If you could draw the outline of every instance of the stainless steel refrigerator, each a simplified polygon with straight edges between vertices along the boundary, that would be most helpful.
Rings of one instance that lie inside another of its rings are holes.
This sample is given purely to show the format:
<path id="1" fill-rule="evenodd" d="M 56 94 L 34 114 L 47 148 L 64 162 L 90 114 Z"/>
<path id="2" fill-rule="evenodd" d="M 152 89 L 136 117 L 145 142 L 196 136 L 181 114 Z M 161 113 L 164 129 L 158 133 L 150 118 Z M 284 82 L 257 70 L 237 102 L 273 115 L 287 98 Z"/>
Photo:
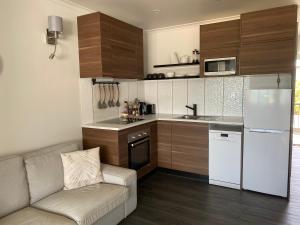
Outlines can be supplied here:
<path id="1" fill-rule="evenodd" d="M 243 167 L 243 189 L 279 196 L 287 197 L 288 189 L 289 154 L 290 136 L 291 99 L 292 89 L 269 89 L 267 90 L 249 90 L 245 91 L 244 108 L 244 144 Z"/>

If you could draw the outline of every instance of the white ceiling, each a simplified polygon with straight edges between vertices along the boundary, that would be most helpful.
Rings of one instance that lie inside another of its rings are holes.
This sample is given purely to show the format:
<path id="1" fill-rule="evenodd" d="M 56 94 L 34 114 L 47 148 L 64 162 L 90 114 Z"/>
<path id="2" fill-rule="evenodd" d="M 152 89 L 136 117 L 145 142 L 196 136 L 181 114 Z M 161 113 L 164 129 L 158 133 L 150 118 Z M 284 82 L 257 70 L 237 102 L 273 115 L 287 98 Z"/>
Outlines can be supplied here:
<path id="1" fill-rule="evenodd" d="M 300 4 L 300 0 L 68 0 L 95 11 L 100 11 L 104 13 L 142 28 L 147 29 L 151 29 L 164 27 L 188 23 L 234 16 L 238 15 L 245 12 L 249 12 L 257 10 L 298 3 Z M 161 13 L 155 14 L 152 10 L 159 9 Z"/>

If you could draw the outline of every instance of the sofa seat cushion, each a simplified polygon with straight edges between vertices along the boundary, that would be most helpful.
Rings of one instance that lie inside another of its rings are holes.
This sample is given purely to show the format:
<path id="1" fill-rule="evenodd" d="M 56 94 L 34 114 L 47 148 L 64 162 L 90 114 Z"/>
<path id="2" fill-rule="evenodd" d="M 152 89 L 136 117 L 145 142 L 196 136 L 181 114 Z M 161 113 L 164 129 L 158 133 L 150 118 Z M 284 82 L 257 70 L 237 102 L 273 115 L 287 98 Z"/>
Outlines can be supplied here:
<path id="1" fill-rule="evenodd" d="M 97 184 L 71 190 L 64 190 L 57 193 L 53 194 L 48 197 L 33 204 L 33 207 L 59 214 L 65 216 L 74 220 L 80 225 L 90 225 L 101 218 L 108 213 L 126 201 L 129 197 L 129 192 L 128 188 L 124 186 L 108 184 L 104 183 L 99 183 L 101 184 Z M 125 218 L 125 211 L 124 216 Z"/>
<path id="2" fill-rule="evenodd" d="M 0 224 L 3 225 L 76 225 L 76 222 L 63 216 L 47 212 L 30 207 L 28 207 L 0 219 Z"/>

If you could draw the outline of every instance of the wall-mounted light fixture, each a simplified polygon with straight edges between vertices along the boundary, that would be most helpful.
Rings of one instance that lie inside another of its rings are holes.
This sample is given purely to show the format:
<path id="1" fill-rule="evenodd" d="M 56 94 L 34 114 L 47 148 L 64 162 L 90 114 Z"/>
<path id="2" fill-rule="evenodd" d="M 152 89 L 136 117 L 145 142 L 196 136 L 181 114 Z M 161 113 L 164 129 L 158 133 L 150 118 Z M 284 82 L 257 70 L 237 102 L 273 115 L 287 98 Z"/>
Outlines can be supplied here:
<path id="1" fill-rule="evenodd" d="M 47 40 L 47 43 L 53 45 L 54 45 L 54 49 L 53 53 L 50 54 L 49 59 L 51 59 L 51 60 L 55 57 L 57 44 L 57 39 L 58 39 L 60 34 L 62 34 L 63 30 L 63 21 L 62 17 L 54 16 L 49 16 L 48 19 Z"/>

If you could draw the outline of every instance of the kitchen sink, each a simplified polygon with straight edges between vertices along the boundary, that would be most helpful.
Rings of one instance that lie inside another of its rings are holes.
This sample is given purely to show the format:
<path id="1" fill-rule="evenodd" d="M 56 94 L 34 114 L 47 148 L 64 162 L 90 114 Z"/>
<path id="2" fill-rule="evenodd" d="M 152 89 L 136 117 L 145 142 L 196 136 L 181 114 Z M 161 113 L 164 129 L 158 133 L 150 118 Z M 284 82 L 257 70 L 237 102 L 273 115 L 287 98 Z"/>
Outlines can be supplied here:
<path id="1" fill-rule="evenodd" d="M 221 117 L 217 116 L 197 116 L 189 115 L 186 115 L 178 117 L 178 119 L 194 120 L 199 120 L 212 121 L 216 121 Z"/>
<path id="2" fill-rule="evenodd" d="M 199 115 L 198 120 L 200 120 L 215 121 L 216 121 L 221 117 L 217 116 L 200 116 Z"/>
<path id="3" fill-rule="evenodd" d="M 193 120 L 197 120 L 199 117 L 200 116 L 187 115 L 183 115 L 185 116 L 181 116 L 177 118 L 182 119 Z"/>

